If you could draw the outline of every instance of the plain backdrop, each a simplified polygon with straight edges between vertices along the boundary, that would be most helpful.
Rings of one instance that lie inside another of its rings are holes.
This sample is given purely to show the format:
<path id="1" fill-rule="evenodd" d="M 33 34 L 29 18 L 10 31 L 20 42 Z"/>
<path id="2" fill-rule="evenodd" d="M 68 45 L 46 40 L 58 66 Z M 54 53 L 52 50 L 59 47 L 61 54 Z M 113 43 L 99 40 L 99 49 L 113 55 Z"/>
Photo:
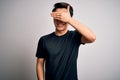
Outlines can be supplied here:
<path id="1" fill-rule="evenodd" d="M 37 45 L 39 38 L 43 35 L 48 34 L 54 31 L 54 27 L 53 20 L 50 15 L 51 11 L 53 8 L 54 3 L 62 1 L 70 3 L 73 7 L 74 9 L 74 14 L 73 18 L 74 18 L 78 20 L 90 28 L 96 34 L 97 38 L 95 42 L 91 44 L 81 45 L 79 50 L 78 63 L 78 74 L 79 80 L 120 80 L 120 33 L 119 35 L 120 27 L 120 0 L 0 0 L 0 80 L 37 80 L 35 67 L 36 65 L 36 57 L 35 57 Z M 74 28 L 70 27 L 69 27 L 70 30 Z"/>

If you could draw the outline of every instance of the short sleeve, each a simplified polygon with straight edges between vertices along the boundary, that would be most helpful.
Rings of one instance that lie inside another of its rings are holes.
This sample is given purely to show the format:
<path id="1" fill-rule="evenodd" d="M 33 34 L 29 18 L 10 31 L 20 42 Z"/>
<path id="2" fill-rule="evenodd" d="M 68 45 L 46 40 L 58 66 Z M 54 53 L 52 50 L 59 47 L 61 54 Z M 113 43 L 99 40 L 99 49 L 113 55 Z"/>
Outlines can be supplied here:
<path id="1" fill-rule="evenodd" d="M 41 58 L 45 58 L 45 50 L 44 45 L 44 41 L 43 37 L 41 37 L 38 43 L 36 54 L 36 57 Z"/>
<path id="2" fill-rule="evenodd" d="M 85 44 L 81 42 L 82 35 L 76 30 L 74 30 L 75 37 L 76 41 L 80 44 Z"/>

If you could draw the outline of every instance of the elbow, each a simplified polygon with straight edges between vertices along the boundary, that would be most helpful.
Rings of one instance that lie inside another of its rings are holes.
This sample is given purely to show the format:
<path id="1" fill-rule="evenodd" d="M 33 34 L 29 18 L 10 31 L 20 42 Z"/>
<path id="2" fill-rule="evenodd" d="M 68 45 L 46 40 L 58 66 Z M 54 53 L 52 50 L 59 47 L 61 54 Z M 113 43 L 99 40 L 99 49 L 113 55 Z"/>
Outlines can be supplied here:
<path id="1" fill-rule="evenodd" d="M 91 43 L 95 42 L 96 38 L 95 34 L 94 36 L 91 37 L 90 42 Z"/>

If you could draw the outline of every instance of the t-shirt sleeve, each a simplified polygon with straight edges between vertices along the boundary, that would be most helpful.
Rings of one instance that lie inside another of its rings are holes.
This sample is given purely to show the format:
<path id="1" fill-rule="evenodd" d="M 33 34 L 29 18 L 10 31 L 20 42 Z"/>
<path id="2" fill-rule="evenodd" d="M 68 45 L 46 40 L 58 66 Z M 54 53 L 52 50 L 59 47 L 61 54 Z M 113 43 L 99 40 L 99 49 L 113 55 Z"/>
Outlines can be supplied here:
<path id="1" fill-rule="evenodd" d="M 85 44 L 81 42 L 82 35 L 76 30 L 74 30 L 75 38 L 79 44 Z"/>
<path id="2" fill-rule="evenodd" d="M 41 37 L 38 43 L 36 54 L 36 57 L 41 58 L 45 58 L 46 57 L 45 54 L 44 41 L 43 37 Z"/>

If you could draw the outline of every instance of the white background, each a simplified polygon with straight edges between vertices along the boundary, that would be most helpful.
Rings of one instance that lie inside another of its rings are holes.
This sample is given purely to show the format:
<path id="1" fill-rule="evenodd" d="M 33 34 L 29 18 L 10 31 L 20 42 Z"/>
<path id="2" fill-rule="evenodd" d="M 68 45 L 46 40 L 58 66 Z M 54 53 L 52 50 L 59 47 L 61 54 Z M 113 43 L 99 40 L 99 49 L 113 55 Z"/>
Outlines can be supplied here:
<path id="1" fill-rule="evenodd" d="M 74 15 L 73 17 L 86 25 L 93 30 L 97 37 L 97 40 L 92 44 L 88 44 L 80 46 L 79 54 L 78 59 L 78 74 L 79 80 L 120 80 L 120 37 L 119 32 L 120 28 L 120 1 L 118 0 L 0 0 L 0 80 L 37 80 L 36 76 L 36 72 L 35 68 L 36 64 L 36 57 L 35 57 L 37 45 L 39 38 L 43 35 L 50 33 L 54 31 L 54 26 L 53 21 L 50 15 L 51 11 L 53 8 L 54 3 L 61 1 L 64 1 L 69 3 L 73 6 L 74 10 Z M 74 29 L 71 27 L 69 27 L 69 29 Z"/>

